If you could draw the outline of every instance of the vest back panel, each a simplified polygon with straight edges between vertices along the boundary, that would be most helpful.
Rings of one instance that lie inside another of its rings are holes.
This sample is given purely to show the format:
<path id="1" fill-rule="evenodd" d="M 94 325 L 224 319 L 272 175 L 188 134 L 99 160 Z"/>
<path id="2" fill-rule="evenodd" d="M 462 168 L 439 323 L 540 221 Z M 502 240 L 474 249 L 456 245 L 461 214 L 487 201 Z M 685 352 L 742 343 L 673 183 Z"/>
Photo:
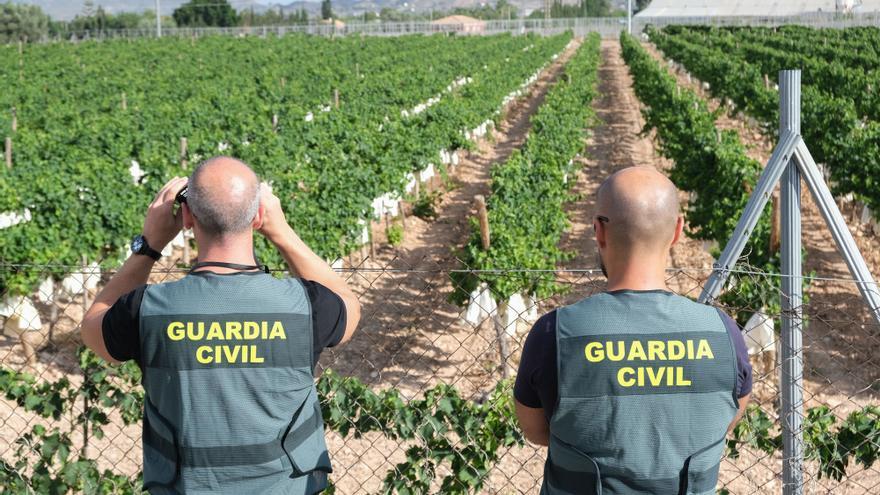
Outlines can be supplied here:
<path id="1" fill-rule="evenodd" d="M 312 372 L 312 319 L 308 295 L 298 279 L 278 279 L 263 273 L 224 275 L 201 272 L 171 283 L 148 286 L 141 307 L 141 350 L 146 394 L 144 428 L 144 483 L 152 492 L 221 493 L 314 493 L 322 489 L 330 466 L 323 435 L 323 425 Z"/>
<path id="2" fill-rule="evenodd" d="M 602 494 L 697 493 L 714 492 L 725 432 L 737 409 L 735 351 L 725 328 L 715 309 L 666 292 L 625 292 L 599 294 L 557 311 L 557 361 L 559 377 L 559 400 L 550 424 L 551 441 L 545 475 L 545 493 L 598 493 L 600 484 Z"/>

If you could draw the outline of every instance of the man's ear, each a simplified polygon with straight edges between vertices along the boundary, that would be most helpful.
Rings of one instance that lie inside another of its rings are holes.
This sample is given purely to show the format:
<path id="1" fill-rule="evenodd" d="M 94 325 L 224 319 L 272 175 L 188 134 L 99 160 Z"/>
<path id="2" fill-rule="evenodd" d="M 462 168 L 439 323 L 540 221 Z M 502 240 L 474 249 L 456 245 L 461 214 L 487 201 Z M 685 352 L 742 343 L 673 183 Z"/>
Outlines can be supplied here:
<path id="1" fill-rule="evenodd" d="M 194 225 L 194 217 L 191 211 L 186 203 L 182 203 L 180 210 L 183 216 L 183 227 L 186 229 L 192 229 Z"/>
<path id="2" fill-rule="evenodd" d="M 672 241 L 671 245 L 675 245 L 680 239 L 681 235 L 683 231 L 683 225 L 684 221 L 682 216 L 678 216 L 677 218 L 674 235 Z"/>
<path id="3" fill-rule="evenodd" d="M 605 249 L 607 244 L 607 234 L 604 223 L 594 219 L 593 222 L 594 229 L 596 241 L 600 248 Z"/>
<path id="4" fill-rule="evenodd" d="M 253 220 L 252 225 L 253 230 L 258 230 L 262 227 L 265 211 L 264 205 L 261 203 L 255 216 Z"/>

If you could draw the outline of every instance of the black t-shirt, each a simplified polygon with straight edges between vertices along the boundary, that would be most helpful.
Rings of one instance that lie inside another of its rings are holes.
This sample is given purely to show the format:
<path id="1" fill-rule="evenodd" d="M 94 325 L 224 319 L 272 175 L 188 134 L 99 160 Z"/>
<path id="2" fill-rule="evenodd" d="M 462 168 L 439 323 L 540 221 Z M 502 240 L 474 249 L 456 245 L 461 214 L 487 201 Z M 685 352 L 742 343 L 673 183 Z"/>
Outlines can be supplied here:
<path id="1" fill-rule="evenodd" d="M 102 329 L 105 345 L 111 357 L 119 361 L 140 360 L 141 356 L 139 328 L 140 307 L 147 284 L 143 285 L 120 297 L 103 317 Z M 342 299 L 335 293 L 318 282 L 301 280 L 307 291 L 311 304 L 313 328 L 313 356 L 312 367 L 314 368 L 323 349 L 338 345 L 344 335 L 346 324 L 346 310 Z"/>
<path id="2" fill-rule="evenodd" d="M 522 356 L 514 388 L 515 399 L 523 405 L 532 408 L 542 408 L 546 417 L 549 421 L 555 409 L 558 396 L 556 325 L 557 315 L 555 310 L 544 315 L 534 324 L 527 337 L 523 349 Z M 752 370 L 747 349 L 741 332 L 736 322 L 722 311 L 718 310 L 734 345 L 737 365 L 737 379 L 736 388 L 738 397 L 743 397 L 751 392 L 753 383 Z"/>

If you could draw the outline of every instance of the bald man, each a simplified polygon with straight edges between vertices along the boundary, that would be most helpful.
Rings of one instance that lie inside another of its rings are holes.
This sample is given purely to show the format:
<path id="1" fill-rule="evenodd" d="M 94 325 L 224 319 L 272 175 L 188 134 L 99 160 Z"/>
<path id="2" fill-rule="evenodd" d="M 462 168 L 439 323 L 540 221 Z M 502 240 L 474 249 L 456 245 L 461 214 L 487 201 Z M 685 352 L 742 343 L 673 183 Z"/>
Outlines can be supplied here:
<path id="1" fill-rule="evenodd" d="M 174 178 L 163 187 L 147 210 L 142 234 L 134 237 L 131 256 L 107 284 L 84 317 L 82 328 L 83 343 L 109 362 L 135 360 L 142 370 L 145 395 L 143 430 L 144 489 L 151 493 L 248 494 L 313 494 L 324 490 L 331 467 L 325 443 L 321 413 L 314 382 L 314 368 L 322 349 L 350 340 L 361 314 L 357 298 L 340 277 L 300 239 L 287 222 L 278 200 L 245 163 L 229 157 L 217 157 L 200 164 L 189 178 Z M 184 227 L 193 229 L 199 260 L 180 281 L 147 285 L 148 276 L 163 249 Z M 276 278 L 261 269 L 254 257 L 254 230 L 266 237 L 280 252 L 296 277 Z M 183 204 L 177 214 L 173 207 L 176 200 Z"/>
<path id="2" fill-rule="evenodd" d="M 593 221 L 600 266 L 607 279 L 607 290 L 542 316 L 527 337 L 514 391 L 517 416 L 525 437 L 534 444 L 549 447 L 541 494 L 601 494 L 605 495 L 668 494 L 714 494 L 726 433 L 736 425 L 749 400 L 753 380 L 746 347 L 736 323 L 723 312 L 672 293 L 665 284 L 669 251 L 682 235 L 683 219 L 679 213 L 678 190 L 665 176 L 652 168 L 634 167 L 616 172 L 598 188 L 597 211 Z"/>

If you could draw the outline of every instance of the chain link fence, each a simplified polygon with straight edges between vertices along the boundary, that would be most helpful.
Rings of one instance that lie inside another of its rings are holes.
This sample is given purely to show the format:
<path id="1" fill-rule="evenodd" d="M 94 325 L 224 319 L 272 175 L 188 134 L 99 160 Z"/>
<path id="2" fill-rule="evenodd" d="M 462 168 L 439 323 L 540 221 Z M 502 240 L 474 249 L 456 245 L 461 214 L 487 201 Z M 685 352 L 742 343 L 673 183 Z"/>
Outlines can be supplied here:
<path id="1" fill-rule="evenodd" d="M 362 299 L 364 317 L 352 342 L 323 352 L 317 371 L 334 471 L 331 477 L 337 494 L 398 493 L 411 477 L 423 477 L 414 492 L 538 493 L 546 451 L 523 442 L 511 417 L 512 381 L 504 379 L 505 369 L 514 375 L 528 330 L 539 315 L 559 306 L 604 290 L 604 278 L 599 269 L 566 269 L 552 273 L 517 270 L 470 273 L 487 280 L 510 273 L 539 277 L 553 276 L 563 294 L 537 299 L 528 294 L 500 305 L 486 294 L 475 294 L 467 308 L 452 303 L 455 275 L 463 270 L 458 259 L 404 258 L 386 247 L 373 258 L 356 253 L 339 269 Z M 137 370 L 111 371 L 76 351 L 80 346 L 78 326 L 85 308 L 113 272 L 94 267 L 0 265 L 0 274 L 19 272 L 38 273 L 45 281 L 37 293 L 22 296 L 4 293 L 0 347 L 0 477 L 10 492 L 44 492 L 69 477 L 81 479 L 77 489 L 105 492 L 138 492 L 142 459 L 140 419 L 142 392 L 137 382 Z M 877 406 L 880 393 L 880 332 L 851 279 L 813 276 L 805 280 L 804 333 L 804 493 L 867 494 L 880 491 L 880 427 Z M 779 404 L 779 297 L 760 307 L 735 302 L 754 298 L 724 297 L 724 309 L 743 325 L 754 368 L 753 407 L 730 441 L 718 484 L 720 493 L 743 494 L 781 493 L 782 464 Z M 673 292 L 696 299 L 709 273 L 709 269 L 670 269 L 667 283 Z M 426 422 L 451 422 L 439 413 L 407 415 L 407 408 L 417 403 L 427 411 L 449 410 L 479 423 L 472 430 L 435 428 L 427 434 Z M 728 286 L 779 287 L 779 277 L 739 266 Z M 149 280 L 152 284 L 178 279 L 187 273 L 178 253 L 178 262 L 157 265 Z M 487 437 L 497 440 L 470 451 L 471 430 L 482 436 L 492 425 Z M 479 479 L 456 492 L 447 480 L 461 480 L 464 472 Z M 79 459 L 93 459 L 97 478 L 83 485 L 89 465 Z"/>

